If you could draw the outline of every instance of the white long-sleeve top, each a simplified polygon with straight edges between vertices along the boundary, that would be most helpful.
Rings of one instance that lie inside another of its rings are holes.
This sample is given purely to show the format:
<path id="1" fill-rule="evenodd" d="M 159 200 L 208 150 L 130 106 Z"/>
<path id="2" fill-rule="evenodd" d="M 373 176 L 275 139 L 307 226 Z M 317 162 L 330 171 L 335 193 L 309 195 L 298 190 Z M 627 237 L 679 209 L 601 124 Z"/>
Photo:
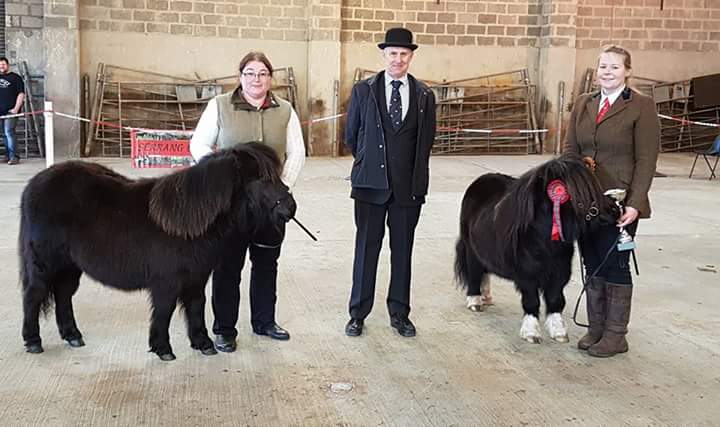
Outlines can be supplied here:
<path id="1" fill-rule="evenodd" d="M 286 157 L 281 178 L 284 184 L 293 189 L 305 162 L 305 148 L 300 121 L 295 111 L 292 108 L 287 125 Z M 218 134 L 218 109 L 216 99 L 212 98 L 208 103 L 196 127 L 190 143 L 190 151 L 193 158 L 197 161 L 214 151 Z"/>

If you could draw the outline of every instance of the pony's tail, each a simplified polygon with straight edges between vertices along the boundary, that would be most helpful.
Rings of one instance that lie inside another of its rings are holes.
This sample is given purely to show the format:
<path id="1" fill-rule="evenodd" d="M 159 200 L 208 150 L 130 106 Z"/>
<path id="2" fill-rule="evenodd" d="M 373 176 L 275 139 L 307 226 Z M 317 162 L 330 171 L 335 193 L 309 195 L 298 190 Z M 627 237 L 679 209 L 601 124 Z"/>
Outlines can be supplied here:
<path id="1" fill-rule="evenodd" d="M 18 268 L 19 274 L 19 284 L 24 292 L 28 285 L 27 270 L 25 263 L 26 255 L 24 250 L 26 241 L 27 231 L 27 221 L 24 214 L 24 199 L 21 203 L 21 210 L 19 230 L 17 249 L 18 247 L 18 260 L 19 264 Z"/>
<path id="2" fill-rule="evenodd" d="M 459 237 L 456 244 L 456 250 L 454 266 L 455 274 L 455 280 L 457 285 L 463 288 L 467 287 L 469 283 L 468 249 L 463 237 Z"/>
<path id="3" fill-rule="evenodd" d="M 30 292 L 31 284 L 30 275 L 32 274 L 29 270 L 34 268 L 38 263 L 36 251 L 32 243 L 29 239 L 29 228 L 28 221 L 25 217 L 25 211 L 24 206 L 21 206 L 21 214 L 18 241 L 19 273 L 19 284 L 21 287 L 24 299 L 25 293 Z M 47 315 L 54 304 L 54 294 L 52 284 L 48 282 L 40 307 L 43 317 Z"/>

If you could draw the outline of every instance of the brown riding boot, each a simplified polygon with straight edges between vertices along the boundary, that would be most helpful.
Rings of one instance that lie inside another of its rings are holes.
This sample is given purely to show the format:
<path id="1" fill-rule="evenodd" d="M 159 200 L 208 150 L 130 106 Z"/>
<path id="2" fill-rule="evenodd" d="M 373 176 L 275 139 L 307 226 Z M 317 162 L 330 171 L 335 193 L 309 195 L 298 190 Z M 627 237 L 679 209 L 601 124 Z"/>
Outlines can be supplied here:
<path id="1" fill-rule="evenodd" d="M 606 296 L 605 281 L 601 278 L 596 277 L 589 280 L 586 284 L 586 302 L 588 321 L 589 326 L 588 331 L 578 342 L 578 348 L 582 350 L 586 350 L 601 340 L 605 325 L 606 303 Z"/>
<path id="2" fill-rule="evenodd" d="M 610 357 L 620 353 L 628 352 L 628 344 L 625 337 L 627 333 L 627 327 L 630 317 L 632 294 L 632 286 L 615 284 L 607 282 L 607 313 L 605 321 L 605 328 L 602 339 L 597 343 L 588 349 L 588 354 L 595 357 Z"/>

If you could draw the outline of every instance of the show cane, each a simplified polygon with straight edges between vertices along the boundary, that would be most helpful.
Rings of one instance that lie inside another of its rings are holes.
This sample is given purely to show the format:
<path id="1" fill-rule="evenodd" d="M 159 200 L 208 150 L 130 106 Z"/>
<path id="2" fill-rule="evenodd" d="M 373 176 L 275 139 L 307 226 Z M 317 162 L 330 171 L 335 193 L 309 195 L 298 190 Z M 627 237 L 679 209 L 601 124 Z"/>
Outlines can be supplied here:
<path id="1" fill-rule="evenodd" d="M 314 241 L 318 241 L 318 240 L 302 223 L 294 217 L 290 218 Z"/>

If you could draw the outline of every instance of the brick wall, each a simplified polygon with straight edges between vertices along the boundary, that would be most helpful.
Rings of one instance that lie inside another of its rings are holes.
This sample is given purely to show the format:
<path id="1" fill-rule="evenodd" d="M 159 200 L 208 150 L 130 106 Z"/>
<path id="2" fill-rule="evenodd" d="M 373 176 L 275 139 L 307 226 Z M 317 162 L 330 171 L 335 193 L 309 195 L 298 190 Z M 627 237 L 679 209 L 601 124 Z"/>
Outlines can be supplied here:
<path id="1" fill-rule="evenodd" d="M 341 40 L 345 42 L 378 42 L 383 40 L 385 30 L 395 26 L 403 26 L 413 31 L 418 43 L 429 45 L 467 45 L 490 46 L 534 46 L 540 33 L 539 20 L 540 0 L 463 1 L 431 0 L 342 0 L 341 14 L 342 18 Z"/>
<path id="2" fill-rule="evenodd" d="M 577 6 L 578 0 L 541 0 L 539 8 L 539 24 L 540 28 L 538 45 L 541 47 L 560 46 L 575 47 L 576 43 L 576 24 Z"/>
<path id="3" fill-rule="evenodd" d="M 720 51 L 720 0 L 664 0 L 664 8 L 660 11 L 660 0 L 541 0 L 459 1 L 387 0 L 342 0 L 342 21 L 341 40 L 345 42 L 377 42 L 383 39 L 384 31 L 393 26 L 404 26 L 412 30 L 421 44 L 437 45 L 524 46 L 564 46 L 582 48 L 596 48 L 611 42 L 620 43 L 634 50 Z"/>
<path id="4" fill-rule="evenodd" d="M 338 41 L 340 38 L 340 30 L 341 22 L 339 18 L 341 5 L 341 0 L 308 0 L 310 3 L 310 7 L 308 10 L 310 18 L 308 24 L 310 33 L 309 36 L 310 40 Z"/>
<path id="5" fill-rule="evenodd" d="M 22 61 L 27 62 L 30 72 L 36 75 L 44 75 L 45 63 L 45 55 L 43 47 L 43 29 L 45 24 L 44 17 L 45 13 L 43 0 L 5 0 L 4 52 L 13 64 Z M 16 67 L 13 71 L 19 71 Z"/>
<path id="6" fill-rule="evenodd" d="M 309 0 L 249 0 L 242 2 L 175 0 L 80 0 L 80 9 L 79 13 L 81 30 L 94 30 L 115 32 L 163 33 L 187 36 L 299 41 L 308 40 L 308 19 L 306 15 Z M 312 10 L 318 20 L 317 28 L 322 29 L 324 25 L 337 25 L 331 22 L 321 22 L 321 18 L 326 11 L 320 6 L 313 5 Z"/>
<path id="7" fill-rule="evenodd" d="M 596 48 L 608 42 L 618 42 L 632 49 L 651 50 L 720 51 L 720 0 L 664 0 L 664 10 L 660 11 L 660 0 L 508 0 L 492 1 L 400 0 L 341 0 L 341 21 L 337 19 L 338 0 L 247 0 L 243 3 L 193 0 L 80 0 L 80 29 L 118 32 L 163 33 L 207 37 L 302 41 L 307 40 L 341 40 L 345 42 L 377 42 L 382 40 L 385 31 L 392 26 L 404 26 L 414 31 L 419 43 L 429 45 L 525 46 L 564 46 L 582 48 Z M 8 26 L 39 28 L 42 24 L 42 0 L 7 3 Z"/>
<path id="8" fill-rule="evenodd" d="M 46 1 L 44 5 L 44 25 L 47 27 L 59 28 L 64 29 L 77 30 L 78 26 L 77 21 L 77 9 L 78 5 L 77 0 L 53 0 L 51 1 Z"/>
<path id="9" fill-rule="evenodd" d="M 595 48 L 608 43 L 618 43 L 632 50 L 646 50 L 720 52 L 720 0 L 664 0 L 664 8 L 660 11 L 660 0 L 578 0 L 577 29 L 577 48 Z"/>
<path id="10" fill-rule="evenodd" d="M 5 28 L 31 29 L 41 29 L 43 26 L 43 0 L 13 0 L 5 2 Z"/>

